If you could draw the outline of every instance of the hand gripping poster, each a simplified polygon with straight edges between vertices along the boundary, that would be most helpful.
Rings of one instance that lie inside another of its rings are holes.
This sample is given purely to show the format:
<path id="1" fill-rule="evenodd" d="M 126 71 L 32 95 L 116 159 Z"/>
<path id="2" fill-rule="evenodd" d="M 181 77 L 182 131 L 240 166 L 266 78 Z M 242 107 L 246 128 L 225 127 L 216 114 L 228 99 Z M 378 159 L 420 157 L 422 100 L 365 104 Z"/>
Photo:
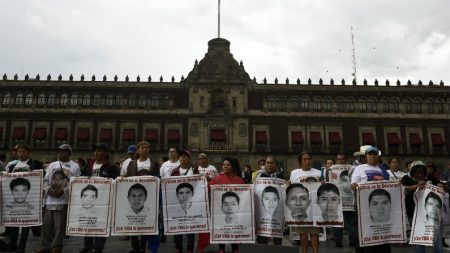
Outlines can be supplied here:
<path id="1" fill-rule="evenodd" d="M 309 227 L 314 225 L 313 218 L 313 204 L 316 203 L 317 197 L 317 190 L 321 183 L 319 182 L 296 182 L 290 184 L 283 192 L 285 200 L 285 221 L 288 226 L 305 226 Z"/>
<path id="2" fill-rule="evenodd" d="M 316 192 L 311 192 L 314 194 L 315 200 L 313 206 L 313 218 L 314 226 L 319 226 L 342 227 L 344 226 L 342 207 L 341 196 L 341 192 L 338 186 L 332 183 L 322 183 L 317 188 Z"/>
<path id="3" fill-rule="evenodd" d="M 328 174 L 328 179 L 330 183 L 333 183 L 339 187 L 340 194 L 342 203 L 342 207 L 343 211 L 355 211 L 354 206 L 354 200 L 353 193 L 351 187 L 351 183 L 349 175 L 349 171 L 352 166 L 350 165 L 332 165 Z"/>
<path id="4" fill-rule="evenodd" d="M 253 185 L 235 184 L 228 185 L 211 185 L 211 199 L 212 225 L 210 241 L 212 243 L 255 243 L 254 205 L 253 196 Z"/>
<path id="5" fill-rule="evenodd" d="M 358 217 L 359 235 L 359 239 L 361 247 L 390 243 L 404 243 L 406 240 L 406 230 L 404 198 L 403 189 L 399 181 L 373 181 L 358 185 L 357 194 Z"/>
<path id="6" fill-rule="evenodd" d="M 282 186 L 285 184 L 285 180 L 274 178 L 258 178 L 255 182 L 254 187 L 254 191 L 256 222 L 256 234 L 259 236 L 283 238 L 284 214 L 284 205 L 283 190 Z"/>
<path id="7" fill-rule="evenodd" d="M 209 232 L 210 227 L 209 220 L 209 205 L 206 175 L 193 175 L 191 176 L 182 176 L 162 178 L 161 185 L 163 201 L 164 225 L 166 235 L 193 233 Z"/>
<path id="8" fill-rule="evenodd" d="M 151 235 L 158 234 L 158 225 L 159 189 L 160 182 L 159 178 L 150 176 L 140 176 L 138 177 L 117 178 L 114 182 L 114 187 L 112 217 L 112 228 L 111 235 Z"/>
<path id="9" fill-rule="evenodd" d="M 410 244 L 415 244 L 429 246 L 434 246 L 437 236 L 440 231 L 441 218 L 444 200 L 445 191 L 441 188 L 427 183 L 422 189 L 418 188 L 414 194 L 415 208 L 412 224 L 412 227 L 410 240 Z"/>
<path id="10" fill-rule="evenodd" d="M 1 205 L 2 209 L 0 213 L 1 221 L 1 226 L 20 227 L 36 226 L 42 224 L 43 186 L 43 171 L 39 170 L 36 171 L 28 172 L 6 173 L 1 176 Z"/>
<path id="11" fill-rule="evenodd" d="M 99 177 L 79 177 L 75 178 L 71 178 L 69 186 L 70 195 L 69 196 L 66 234 L 73 236 L 85 236 L 108 237 L 110 233 L 110 221 L 112 201 L 111 195 L 113 186 L 112 179 Z"/>

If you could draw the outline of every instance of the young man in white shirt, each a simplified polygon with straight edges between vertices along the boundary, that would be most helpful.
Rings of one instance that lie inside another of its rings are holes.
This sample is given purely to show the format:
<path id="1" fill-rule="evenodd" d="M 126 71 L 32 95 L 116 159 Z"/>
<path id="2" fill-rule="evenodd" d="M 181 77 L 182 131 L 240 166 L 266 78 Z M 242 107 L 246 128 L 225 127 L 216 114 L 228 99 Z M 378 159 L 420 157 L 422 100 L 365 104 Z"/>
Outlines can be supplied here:
<path id="1" fill-rule="evenodd" d="M 180 166 L 180 163 L 178 159 L 178 152 L 177 148 L 173 147 L 171 147 L 168 152 L 169 160 L 165 162 L 161 165 L 160 171 L 160 175 L 162 178 L 167 177 L 169 177 L 172 173 L 173 169 L 174 169 Z"/>

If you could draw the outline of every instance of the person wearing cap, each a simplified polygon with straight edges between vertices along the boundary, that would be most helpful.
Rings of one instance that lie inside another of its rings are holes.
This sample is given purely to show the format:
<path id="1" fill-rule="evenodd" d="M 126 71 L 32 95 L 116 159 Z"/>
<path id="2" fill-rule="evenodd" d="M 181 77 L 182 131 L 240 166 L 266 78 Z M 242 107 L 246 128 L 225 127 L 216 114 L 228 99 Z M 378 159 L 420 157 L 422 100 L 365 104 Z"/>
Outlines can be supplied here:
<path id="1" fill-rule="evenodd" d="M 125 176 L 127 168 L 130 162 L 137 159 L 137 146 L 135 145 L 130 145 L 127 150 L 127 152 L 128 158 L 121 163 L 120 164 L 121 171 L 120 172 L 120 176 Z"/>
<path id="2" fill-rule="evenodd" d="M 15 154 L 11 156 L 15 156 L 16 160 L 9 162 L 6 166 L 6 170 L 8 173 L 21 172 L 27 172 L 35 170 L 43 170 L 43 164 L 41 161 L 37 160 L 31 158 L 31 151 L 28 145 L 24 144 L 19 144 L 14 147 Z M 30 229 L 33 230 L 33 234 L 40 235 L 40 226 L 35 226 L 33 227 L 21 227 L 20 240 L 19 237 L 19 231 L 20 227 L 7 227 L 9 239 L 6 250 L 8 251 L 25 252 L 26 243 L 27 241 Z M 17 246 L 17 240 L 19 240 L 19 244 Z"/>
<path id="3" fill-rule="evenodd" d="M 210 180 L 214 178 L 218 173 L 217 169 L 214 165 L 210 165 L 208 162 L 208 158 L 206 154 L 204 153 L 200 153 L 197 158 L 198 158 L 199 164 L 198 169 L 199 173 L 208 175 L 207 176 L 207 179 Z"/>
<path id="4" fill-rule="evenodd" d="M 198 168 L 194 168 L 191 164 L 191 152 L 185 149 L 179 152 L 179 159 L 180 165 L 174 169 L 172 171 L 170 175 L 172 177 L 199 174 Z M 180 253 L 183 252 L 183 234 L 178 234 L 174 236 L 174 241 L 176 249 L 176 253 Z M 187 238 L 187 249 L 186 253 L 192 253 L 194 248 L 195 240 L 195 234 L 186 234 Z"/>
<path id="5" fill-rule="evenodd" d="M 90 176 L 99 177 L 110 178 L 114 179 L 118 177 L 120 173 L 120 169 L 115 165 L 109 162 L 108 156 L 108 151 L 109 149 L 107 145 L 103 143 L 96 145 L 93 147 L 94 153 L 94 159 L 90 159 L 88 162 L 88 167 L 86 175 L 82 176 Z M 83 247 L 80 251 L 80 253 L 85 253 L 92 252 L 93 248 L 96 253 L 103 252 L 104 245 L 106 241 L 106 237 L 84 237 L 84 243 Z"/>
<path id="6" fill-rule="evenodd" d="M 63 144 L 56 148 L 57 156 L 57 161 L 50 163 L 48 167 L 43 181 L 44 185 L 44 202 L 45 206 L 42 229 L 42 235 L 39 248 L 37 252 L 40 253 L 48 252 L 57 253 L 62 252 L 63 245 L 63 241 L 65 234 L 67 222 L 67 210 L 69 194 L 69 181 L 71 177 L 76 177 L 80 176 L 80 168 L 78 164 L 70 160 L 72 153 L 72 147 L 68 144 Z"/>
<path id="7" fill-rule="evenodd" d="M 362 146 L 360 152 L 355 152 L 354 156 L 359 156 L 364 147 L 364 149 L 366 164 L 361 164 L 355 167 L 351 176 L 352 189 L 356 191 L 358 184 L 372 181 L 389 180 L 389 175 L 387 171 L 383 168 L 379 166 L 379 157 L 381 153 L 376 147 L 370 146 L 366 147 Z M 384 244 L 380 245 L 370 246 L 363 248 L 368 252 L 383 252 L 390 253 L 391 249 L 390 244 Z M 358 246 L 357 252 L 361 250 Z"/>

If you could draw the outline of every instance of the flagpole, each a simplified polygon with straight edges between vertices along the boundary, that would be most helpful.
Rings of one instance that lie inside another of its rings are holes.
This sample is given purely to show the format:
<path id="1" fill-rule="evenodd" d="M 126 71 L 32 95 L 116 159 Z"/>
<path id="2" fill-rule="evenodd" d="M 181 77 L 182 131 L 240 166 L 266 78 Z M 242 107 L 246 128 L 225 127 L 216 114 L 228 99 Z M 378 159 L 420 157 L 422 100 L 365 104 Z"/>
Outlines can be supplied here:
<path id="1" fill-rule="evenodd" d="M 218 38 L 220 38 L 220 0 L 218 0 Z"/>

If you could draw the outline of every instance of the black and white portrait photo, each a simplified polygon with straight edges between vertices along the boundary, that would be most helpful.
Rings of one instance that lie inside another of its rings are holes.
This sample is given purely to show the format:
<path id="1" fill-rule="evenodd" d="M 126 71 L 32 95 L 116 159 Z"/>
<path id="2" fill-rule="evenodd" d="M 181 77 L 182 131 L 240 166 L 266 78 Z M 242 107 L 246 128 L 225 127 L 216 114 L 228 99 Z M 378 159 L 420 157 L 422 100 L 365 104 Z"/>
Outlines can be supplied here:
<path id="1" fill-rule="evenodd" d="M 255 235 L 254 214 L 253 189 L 252 185 L 211 185 L 211 204 L 212 220 L 211 243 L 224 243 L 233 241 L 233 243 L 246 242 L 254 242 L 256 236 Z"/>
<path id="2" fill-rule="evenodd" d="M 123 235 L 146 234 L 158 234 L 158 228 L 157 224 L 159 203 L 159 178 L 150 176 L 139 176 L 135 177 L 117 178 L 114 182 L 114 202 L 112 214 L 112 235 Z"/>
<path id="3" fill-rule="evenodd" d="M 110 224 L 110 211 L 112 204 L 111 196 L 112 192 L 112 180 L 107 178 L 89 177 L 78 177 L 76 178 L 72 177 L 69 184 L 69 198 L 66 233 L 70 235 L 79 236 L 92 235 L 105 237 L 109 236 Z"/>
<path id="4" fill-rule="evenodd" d="M 2 182 L 1 200 L 2 200 L 1 224 L 12 226 L 21 226 L 26 225 L 41 224 L 42 221 L 40 216 L 42 203 L 42 171 L 34 171 L 30 172 L 23 172 L 3 174 L 1 178 Z"/>
<path id="5" fill-rule="evenodd" d="M 285 193 L 285 220 L 288 225 L 303 226 L 313 226 L 313 205 L 316 201 L 317 197 L 316 192 L 321 183 L 319 182 L 304 182 L 302 183 L 295 183 L 291 184 L 286 188 Z"/>
<path id="6" fill-rule="evenodd" d="M 358 229 L 361 246 L 366 246 L 377 245 L 387 243 L 402 243 L 406 241 L 406 229 L 405 206 L 403 189 L 399 181 L 374 181 L 358 185 L 357 192 L 357 202 L 359 216 L 358 223 Z"/>
<path id="7" fill-rule="evenodd" d="M 339 188 L 335 184 L 331 183 L 325 183 L 318 186 L 316 194 L 317 198 L 313 209 L 314 219 L 314 224 L 317 226 L 330 226 L 343 227 L 343 219 L 341 198 Z"/>
<path id="8" fill-rule="evenodd" d="M 184 234 L 187 232 L 204 232 L 209 231 L 209 204 L 208 197 L 207 180 L 205 175 L 199 174 L 201 175 L 182 176 L 163 178 L 161 181 L 161 186 L 163 198 L 164 225 L 166 234 Z"/>
<path id="9" fill-rule="evenodd" d="M 282 192 L 283 192 L 282 186 L 286 183 L 284 180 L 276 178 L 258 178 L 255 182 L 255 197 L 256 227 L 257 235 L 272 237 L 282 237 L 282 233 L 284 221 L 284 200 Z"/>
<path id="10" fill-rule="evenodd" d="M 338 186 L 340 193 L 343 211 L 354 211 L 354 199 L 353 192 L 351 188 L 351 182 L 349 174 L 349 170 L 351 169 L 351 165 L 334 165 L 330 167 L 330 171 L 328 174 L 329 182 L 334 184 Z"/>

